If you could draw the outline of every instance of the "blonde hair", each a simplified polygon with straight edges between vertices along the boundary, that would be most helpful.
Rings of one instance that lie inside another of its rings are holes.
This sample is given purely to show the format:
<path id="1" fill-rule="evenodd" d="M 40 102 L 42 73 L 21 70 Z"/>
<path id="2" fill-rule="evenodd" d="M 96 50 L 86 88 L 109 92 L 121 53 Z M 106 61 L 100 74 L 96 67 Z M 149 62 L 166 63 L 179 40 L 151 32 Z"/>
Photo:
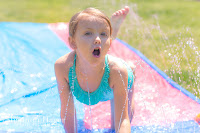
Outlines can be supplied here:
<path id="1" fill-rule="evenodd" d="M 69 23 L 69 35 L 72 37 L 74 37 L 74 35 L 76 31 L 79 20 L 80 22 L 81 16 L 83 16 L 85 14 L 99 18 L 106 20 L 106 21 L 108 24 L 110 28 L 110 37 L 112 34 L 112 28 L 111 23 L 109 19 L 104 13 L 97 9 L 93 8 L 88 8 L 86 9 L 81 12 L 77 13 L 73 16 L 72 17 Z"/>

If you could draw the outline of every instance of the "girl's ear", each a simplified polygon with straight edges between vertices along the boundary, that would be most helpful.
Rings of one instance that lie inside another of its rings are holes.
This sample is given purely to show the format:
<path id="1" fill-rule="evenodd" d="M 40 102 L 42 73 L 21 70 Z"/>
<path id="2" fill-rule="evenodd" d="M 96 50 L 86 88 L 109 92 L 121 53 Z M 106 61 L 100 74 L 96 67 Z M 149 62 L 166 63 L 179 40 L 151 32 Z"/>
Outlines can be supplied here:
<path id="1" fill-rule="evenodd" d="M 76 45 L 75 41 L 74 41 L 73 37 L 69 36 L 68 39 L 69 44 L 72 49 L 75 50 L 77 48 Z"/>
<path id="2" fill-rule="evenodd" d="M 110 44 L 108 52 L 109 50 L 110 52 L 110 50 L 112 43 L 112 38 L 110 38 Z"/>
<path id="3" fill-rule="evenodd" d="M 112 38 L 110 38 L 110 48 L 112 44 Z"/>

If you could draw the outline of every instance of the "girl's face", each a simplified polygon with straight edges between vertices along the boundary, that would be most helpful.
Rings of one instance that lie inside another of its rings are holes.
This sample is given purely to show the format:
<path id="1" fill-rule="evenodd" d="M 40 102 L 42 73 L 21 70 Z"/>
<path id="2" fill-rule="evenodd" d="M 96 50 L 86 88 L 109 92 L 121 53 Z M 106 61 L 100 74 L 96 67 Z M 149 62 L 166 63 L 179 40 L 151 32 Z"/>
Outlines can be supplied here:
<path id="1" fill-rule="evenodd" d="M 93 64 L 99 63 L 99 62 L 104 60 L 105 56 L 107 53 L 110 47 L 112 40 L 110 36 L 110 28 L 106 20 L 92 16 L 84 15 L 79 21 L 77 27 L 73 40 L 75 47 L 74 47 L 78 55 L 79 55 L 84 59 L 90 63 Z"/>

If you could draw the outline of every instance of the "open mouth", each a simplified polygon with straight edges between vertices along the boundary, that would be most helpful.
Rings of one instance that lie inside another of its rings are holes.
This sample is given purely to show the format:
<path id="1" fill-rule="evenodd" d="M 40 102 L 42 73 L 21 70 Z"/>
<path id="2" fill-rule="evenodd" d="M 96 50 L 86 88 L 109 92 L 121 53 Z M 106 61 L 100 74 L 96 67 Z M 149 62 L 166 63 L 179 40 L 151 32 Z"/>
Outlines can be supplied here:
<path id="1" fill-rule="evenodd" d="M 96 57 L 100 57 L 100 49 L 99 48 L 95 48 L 93 51 L 93 56 Z"/>

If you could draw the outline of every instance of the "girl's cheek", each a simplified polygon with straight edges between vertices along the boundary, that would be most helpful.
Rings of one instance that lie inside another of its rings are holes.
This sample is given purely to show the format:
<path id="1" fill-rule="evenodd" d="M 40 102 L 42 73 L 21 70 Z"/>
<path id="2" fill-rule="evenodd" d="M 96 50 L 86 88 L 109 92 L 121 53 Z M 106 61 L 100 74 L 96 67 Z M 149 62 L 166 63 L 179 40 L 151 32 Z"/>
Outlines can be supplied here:
<path id="1" fill-rule="evenodd" d="M 81 40 L 82 44 L 83 43 L 87 42 L 88 38 L 86 37 L 82 37 Z"/>
<path id="2" fill-rule="evenodd" d="M 91 37 L 87 36 L 85 36 L 81 39 L 85 42 L 87 42 L 91 40 Z"/>

